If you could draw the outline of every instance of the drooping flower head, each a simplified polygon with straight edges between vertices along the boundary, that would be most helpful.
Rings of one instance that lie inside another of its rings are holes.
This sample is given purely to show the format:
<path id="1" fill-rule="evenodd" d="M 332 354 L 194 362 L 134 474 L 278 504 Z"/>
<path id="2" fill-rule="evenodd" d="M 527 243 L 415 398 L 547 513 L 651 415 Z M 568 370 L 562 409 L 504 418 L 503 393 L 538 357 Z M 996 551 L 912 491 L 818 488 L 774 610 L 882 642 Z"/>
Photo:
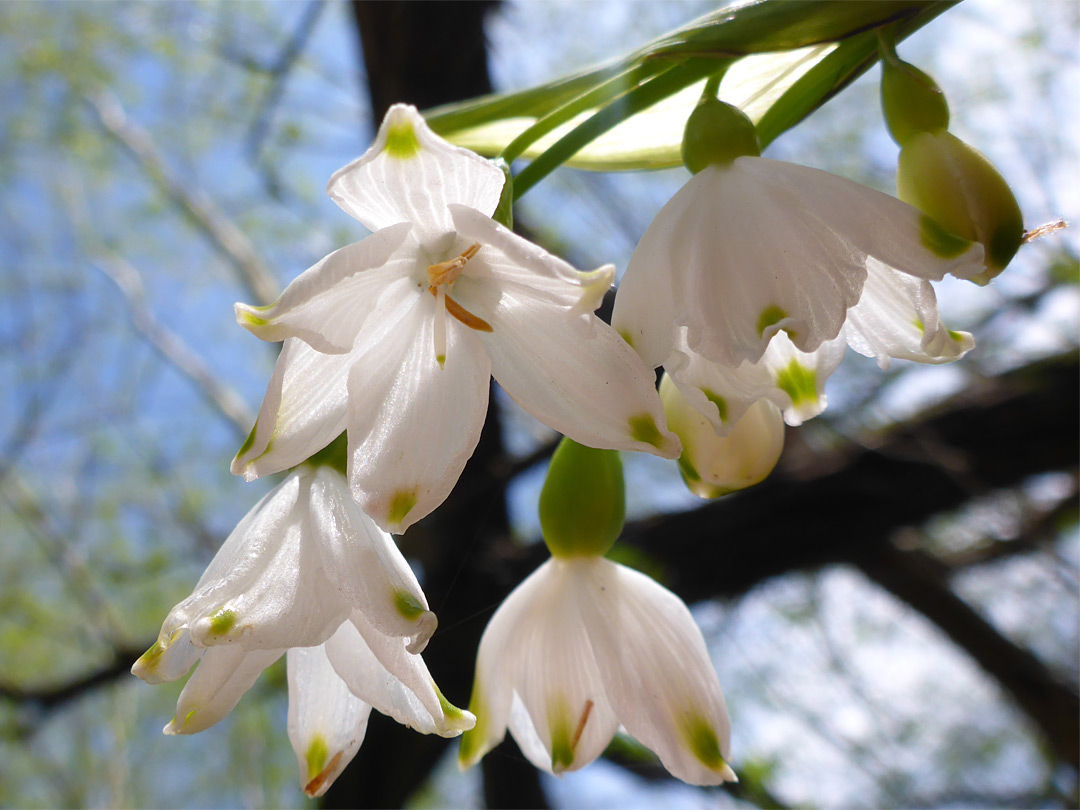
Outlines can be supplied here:
<path id="1" fill-rule="evenodd" d="M 381 527 L 400 533 L 447 497 L 477 442 L 485 416 L 491 375 L 525 410 L 553 428 L 590 446 L 639 450 L 674 458 L 679 441 L 667 431 L 651 373 L 616 332 L 593 315 L 614 275 L 611 265 L 585 274 L 492 221 L 504 181 L 502 172 L 489 162 L 434 135 L 413 107 L 396 105 L 387 113 L 371 150 L 332 176 L 327 191 L 339 206 L 375 233 L 330 255 L 293 281 L 277 302 L 265 308 L 237 305 L 238 321 L 262 339 L 285 342 L 253 432 L 233 463 L 233 471 L 251 479 L 299 464 L 347 428 L 350 484 L 357 502 Z"/>
<path id="2" fill-rule="evenodd" d="M 742 138 L 739 151 L 719 151 L 716 161 L 701 160 L 696 175 L 665 205 L 645 233 L 632 256 L 616 298 L 613 323 L 651 367 L 663 365 L 690 400 L 723 433 L 755 399 L 769 395 L 793 425 L 821 410 L 823 382 L 840 361 L 845 343 L 887 365 L 891 356 L 935 363 L 955 359 L 973 346 L 969 335 L 947 331 L 938 318 L 935 295 L 929 282 L 950 274 L 970 279 L 983 271 L 983 246 L 944 232 L 936 222 L 898 199 L 826 172 L 757 156 Z M 707 364 L 726 382 L 726 393 L 715 391 L 728 405 L 727 419 L 718 405 L 698 405 L 712 398 L 697 378 L 708 375 Z M 740 112 L 711 98 L 698 111 L 725 108 L 723 115 L 742 116 Z M 699 398 L 688 391 L 699 387 Z"/>
<path id="3" fill-rule="evenodd" d="M 208 728 L 227 715 L 263 670 L 289 651 L 290 735 L 311 772 L 303 779 L 313 796 L 324 790 L 357 751 L 371 706 L 424 733 L 454 736 L 472 725 L 473 717 L 445 701 L 419 655 L 437 624 L 414 575 L 390 536 L 378 528 L 352 501 L 344 476 L 328 466 L 303 466 L 263 498 L 229 536 L 190 595 L 171 610 L 154 645 L 134 665 L 131 672 L 151 684 L 177 680 L 198 664 L 179 697 L 176 715 L 164 729 L 167 734 L 192 734 Z"/>
<path id="4" fill-rule="evenodd" d="M 552 460 L 543 493 L 570 494 L 567 498 L 541 500 L 540 514 L 544 537 L 553 556 L 508 595 L 487 626 L 480 643 L 470 709 L 477 717 L 477 726 L 463 736 L 458 759 L 462 767 L 472 766 L 503 739 L 508 728 L 526 757 L 537 767 L 556 774 L 583 767 L 601 754 L 620 726 L 656 753 L 669 772 L 692 784 L 715 784 L 736 778 L 727 762 L 730 752 L 730 726 L 725 702 L 703 638 L 684 602 L 645 575 L 602 558 L 618 534 L 624 518 L 623 479 L 617 454 L 580 447 L 564 440 Z"/>

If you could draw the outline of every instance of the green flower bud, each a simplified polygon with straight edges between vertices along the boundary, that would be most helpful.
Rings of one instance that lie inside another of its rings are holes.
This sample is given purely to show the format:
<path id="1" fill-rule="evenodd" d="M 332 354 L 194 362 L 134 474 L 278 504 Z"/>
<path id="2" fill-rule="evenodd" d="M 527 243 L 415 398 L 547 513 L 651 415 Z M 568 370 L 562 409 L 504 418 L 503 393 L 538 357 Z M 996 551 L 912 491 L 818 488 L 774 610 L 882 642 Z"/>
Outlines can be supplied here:
<path id="1" fill-rule="evenodd" d="M 611 548 L 621 531 L 625 520 L 625 492 L 621 460 L 617 451 L 596 449 L 583 446 L 567 438 L 563 438 L 552 457 L 539 500 L 540 523 L 544 539 L 554 557 L 602 556 Z"/>
<path id="2" fill-rule="evenodd" d="M 897 178 L 898 197 L 926 214 L 946 231 L 964 239 L 981 242 L 986 249 L 986 271 L 972 280 L 985 285 L 1003 270 L 1020 246 L 1023 235 L 1022 215 L 1015 197 L 1004 179 L 984 156 L 948 132 L 915 133 L 903 146 L 900 153 Z M 948 249 L 948 240 L 937 239 L 941 249 Z"/>
<path id="3" fill-rule="evenodd" d="M 914 135 L 921 132 L 933 132 L 946 129 L 949 123 L 949 109 L 943 93 L 931 77 L 914 66 L 902 61 L 882 60 L 881 98 L 883 111 L 887 126 L 894 140 L 902 146 Z"/>
<path id="4" fill-rule="evenodd" d="M 703 498 L 715 498 L 759 483 L 769 475 L 778 461 L 784 446 L 785 427 L 780 411 L 774 404 L 764 399 L 758 400 L 739 418 L 726 436 L 718 436 L 711 423 L 688 402 L 666 373 L 660 384 L 660 393 L 669 429 L 678 435 L 683 445 L 683 453 L 679 460 L 679 468 L 685 483 L 692 493 Z"/>
<path id="5" fill-rule="evenodd" d="M 761 151 L 757 132 L 751 120 L 738 108 L 710 96 L 703 96 L 687 120 L 682 146 L 682 159 L 687 168 L 695 174 L 710 165 L 715 164 L 723 165 L 731 163 L 735 158 L 746 155 L 759 156 Z"/>

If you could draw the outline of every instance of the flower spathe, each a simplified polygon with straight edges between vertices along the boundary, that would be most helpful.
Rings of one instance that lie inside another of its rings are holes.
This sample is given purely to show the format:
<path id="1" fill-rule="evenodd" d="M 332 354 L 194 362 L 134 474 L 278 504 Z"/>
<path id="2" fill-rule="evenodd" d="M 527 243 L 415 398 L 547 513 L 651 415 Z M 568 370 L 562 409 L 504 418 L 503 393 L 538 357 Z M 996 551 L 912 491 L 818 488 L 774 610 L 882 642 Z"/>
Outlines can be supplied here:
<path id="1" fill-rule="evenodd" d="M 481 639 L 470 709 L 477 717 L 477 726 L 462 737 L 459 759 L 462 768 L 475 764 L 510 731 L 526 757 L 537 767 L 553 773 L 579 769 L 601 754 L 620 726 L 657 754 L 665 767 L 676 777 L 693 784 L 715 784 L 736 779 L 729 765 L 730 726 L 722 692 L 701 634 L 685 604 L 670 592 L 644 575 L 598 556 L 553 557 L 513 591 L 493 616 Z"/>
<path id="2" fill-rule="evenodd" d="M 238 321 L 262 339 L 285 342 L 252 434 L 234 461 L 233 471 L 250 479 L 285 469 L 317 452 L 343 430 L 348 430 L 350 487 L 358 503 L 383 528 L 400 533 L 447 497 L 477 442 L 484 419 L 491 375 L 532 416 L 586 445 L 678 456 L 678 440 L 666 430 L 652 375 L 616 332 L 593 315 L 614 275 L 610 266 L 584 274 L 492 221 L 504 181 L 503 173 L 489 162 L 434 135 L 412 106 L 391 107 L 369 152 L 332 176 L 327 191 L 339 206 L 375 233 L 330 255 L 293 281 L 278 301 L 268 307 L 237 306 Z"/>
<path id="3" fill-rule="evenodd" d="M 198 664 L 180 695 L 175 716 L 164 729 L 167 734 L 192 734 L 208 728 L 227 715 L 263 670 L 289 651 L 290 734 L 326 753 L 317 771 L 304 779 L 311 792 L 326 788 L 358 747 L 371 706 L 424 733 L 454 736 L 473 724 L 473 717 L 445 701 L 418 653 L 437 626 L 414 575 L 390 536 L 374 525 L 352 501 L 344 475 L 327 466 L 303 466 L 263 498 L 229 536 L 190 595 L 170 612 L 154 645 L 134 665 L 131 672 L 151 684 L 177 680 Z M 320 758 L 305 749 L 304 760 L 314 763 Z M 366 704 L 363 711 L 345 691 Z"/>
<path id="4" fill-rule="evenodd" d="M 983 271 L 983 247 L 942 232 L 939 225 L 914 208 L 890 196 L 820 170 L 745 154 L 724 165 L 712 164 L 701 170 L 663 207 L 642 238 L 631 259 L 617 296 L 612 322 L 651 367 L 667 363 L 683 329 L 688 350 L 729 367 L 760 361 L 774 336 L 783 330 L 798 350 L 808 354 L 840 334 L 850 309 L 861 301 L 871 261 L 916 280 L 939 280 L 947 274 L 969 279 Z"/>

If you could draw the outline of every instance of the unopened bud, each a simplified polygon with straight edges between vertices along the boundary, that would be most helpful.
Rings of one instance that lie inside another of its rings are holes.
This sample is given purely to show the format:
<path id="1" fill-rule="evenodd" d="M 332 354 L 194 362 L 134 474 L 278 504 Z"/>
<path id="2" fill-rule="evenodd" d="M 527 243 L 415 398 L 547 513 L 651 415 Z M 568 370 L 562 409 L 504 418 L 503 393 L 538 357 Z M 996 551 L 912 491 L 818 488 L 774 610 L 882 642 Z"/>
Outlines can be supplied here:
<path id="1" fill-rule="evenodd" d="M 683 445 L 683 453 L 678 462 L 683 478 L 691 492 L 703 498 L 713 498 L 757 484 L 768 476 L 778 461 L 784 445 L 784 423 L 780 410 L 768 400 L 759 399 L 737 421 L 726 436 L 718 436 L 711 423 L 690 404 L 666 373 L 660 384 L 660 394 L 669 428 L 679 436 Z"/>
<path id="2" fill-rule="evenodd" d="M 971 280 L 984 285 L 1003 270 L 1020 246 L 1023 236 L 1023 223 L 1020 208 L 1008 184 L 986 157 L 948 132 L 915 133 L 903 146 L 900 153 L 897 178 L 898 197 L 926 214 L 947 232 L 967 240 L 983 243 L 986 251 L 986 270 Z M 938 250 L 949 250 L 950 240 L 939 240 Z M 965 246 L 958 244 L 961 251 Z"/>
<path id="3" fill-rule="evenodd" d="M 558 557 L 587 556 L 601 556 L 609 550 L 621 532 L 625 521 L 625 491 L 621 460 L 617 451 L 589 448 L 564 437 L 553 454 L 539 500 L 539 515 L 543 537 L 552 555 Z"/>
<path id="4" fill-rule="evenodd" d="M 739 108 L 709 96 L 703 96 L 687 120 L 682 146 L 682 161 L 693 174 L 713 164 L 725 165 L 731 163 L 735 158 L 746 155 L 759 156 L 761 151 L 758 136 L 753 123 Z"/>
<path id="5" fill-rule="evenodd" d="M 949 109 L 943 93 L 931 77 L 914 66 L 902 61 L 885 59 L 882 63 L 881 98 L 885 120 L 891 135 L 898 144 L 903 145 L 914 135 L 921 132 L 933 132 L 946 129 L 949 123 Z"/>

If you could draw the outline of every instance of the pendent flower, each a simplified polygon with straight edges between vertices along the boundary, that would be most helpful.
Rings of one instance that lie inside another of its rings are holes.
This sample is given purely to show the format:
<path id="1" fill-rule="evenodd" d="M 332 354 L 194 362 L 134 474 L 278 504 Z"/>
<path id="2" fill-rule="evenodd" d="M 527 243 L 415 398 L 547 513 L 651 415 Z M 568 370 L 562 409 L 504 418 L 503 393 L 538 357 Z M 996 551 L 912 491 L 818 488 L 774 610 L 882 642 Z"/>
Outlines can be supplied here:
<path id="1" fill-rule="evenodd" d="M 304 781 L 308 785 L 330 768 L 313 790 L 332 779 L 352 756 L 363 734 L 355 730 L 372 706 L 422 732 L 454 736 L 472 725 L 472 715 L 452 706 L 442 696 L 419 655 L 437 624 L 415 577 L 390 536 L 378 529 L 352 501 L 344 476 L 328 466 L 304 467 L 294 472 L 251 510 L 227 539 L 190 596 L 171 610 L 154 645 L 135 663 L 131 672 L 151 684 L 174 681 L 199 664 L 180 695 L 176 715 L 165 728 L 166 734 L 189 734 L 204 730 L 227 715 L 265 669 L 289 650 L 291 718 L 290 727 L 304 728 L 309 749 L 317 733 L 327 754 L 318 770 Z M 318 655 L 324 656 L 348 691 L 368 705 L 362 713 L 328 674 Z M 341 716 L 334 720 L 325 700 L 340 708 Z M 340 725 L 348 717 L 351 731 Z"/>
<path id="2" fill-rule="evenodd" d="M 592 446 L 639 450 L 674 458 L 679 453 L 678 440 L 666 430 L 652 375 L 616 332 L 593 315 L 614 275 L 610 265 L 584 274 L 497 224 L 489 217 L 498 204 L 505 177 L 493 164 L 434 135 L 413 107 L 397 105 L 390 109 L 369 152 L 331 177 L 327 192 L 344 210 L 375 232 L 365 240 L 336 251 L 294 280 L 276 303 L 264 308 L 236 305 L 239 322 L 264 340 L 285 342 L 254 429 L 233 464 L 233 471 L 250 479 L 296 465 L 347 429 L 349 446 L 349 479 L 355 499 L 380 526 L 399 533 L 435 508 L 448 495 L 476 444 L 484 420 L 491 375 L 529 413 L 560 432 Z"/>
<path id="3" fill-rule="evenodd" d="M 773 337 L 783 330 L 798 350 L 808 354 L 840 334 L 850 309 L 862 300 L 870 261 L 916 280 L 939 280 L 949 273 L 968 279 L 983 271 L 983 246 L 953 236 L 943 245 L 939 225 L 912 207 L 888 195 L 823 171 L 756 156 L 756 137 L 745 136 L 730 150 L 720 149 L 687 159 L 696 175 L 665 205 L 643 236 L 630 261 L 616 299 L 613 323 L 653 368 L 667 362 L 683 329 L 688 349 L 712 361 L 733 367 L 760 360 Z M 715 99 L 705 99 L 690 119 L 685 151 L 696 116 L 725 118 L 754 130 L 740 111 Z"/>
<path id="4" fill-rule="evenodd" d="M 471 708 L 478 725 L 462 737 L 459 759 L 463 768 L 473 765 L 504 738 L 507 726 L 526 757 L 537 767 L 553 773 L 579 769 L 601 755 L 620 726 L 657 754 L 667 771 L 691 784 L 715 784 L 736 779 L 729 765 L 730 725 L 724 700 L 701 633 L 684 603 L 649 577 L 595 555 L 550 559 L 519 586 L 498 609 L 481 638 Z"/>
<path id="5" fill-rule="evenodd" d="M 473 765 L 504 738 L 507 727 L 527 758 L 537 767 L 553 773 L 579 769 L 603 753 L 619 726 L 656 753 L 672 775 L 694 784 L 715 784 L 736 778 L 729 765 L 730 726 L 724 698 L 701 633 L 682 600 L 644 575 L 602 558 L 623 525 L 622 470 L 616 454 L 564 443 L 553 458 L 544 490 L 559 496 L 548 501 L 541 495 L 541 519 L 545 540 L 554 556 L 513 591 L 495 613 L 481 639 L 470 709 L 477 717 L 477 726 L 463 735 L 458 760 L 463 768 Z"/>

